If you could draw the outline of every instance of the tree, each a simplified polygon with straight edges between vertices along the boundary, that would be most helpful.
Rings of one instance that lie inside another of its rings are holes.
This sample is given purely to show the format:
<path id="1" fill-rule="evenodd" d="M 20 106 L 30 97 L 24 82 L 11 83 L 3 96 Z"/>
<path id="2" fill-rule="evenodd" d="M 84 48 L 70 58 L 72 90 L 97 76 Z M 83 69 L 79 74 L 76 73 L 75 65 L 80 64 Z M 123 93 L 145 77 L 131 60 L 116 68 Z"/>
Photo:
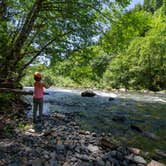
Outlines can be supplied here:
<path id="1" fill-rule="evenodd" d="M 140 36 L 144 37 L 149 29 L 150 29 L 151 17 L 152 19 L 151 14 L 148 13 L 144 11 L 138 11 L 132 10 L 134 11 L 130 11 L 124 14 L 119 18 L 115 21 L 113 22 L 111 28 L 108 30 L 100 41 L 101 45 L 107 53 L 108 53 L 113 57 L 114 57 L 121 52 L 125 51 L 128 47 L 130 42 L 135 38 Z"/>
<path id="2" fill-rule="evenodd" d="M 123 3 L 118 1 L 118 0 L 113 3 L 108 0 L 96 0 L 92 1 L 90 0 L 82 1 L 74 0 L 70 1 L 64 0 L 65 1 L 53 0 L 35 0 L 31 1 L 13 0 L 1 0 L 0 3 L 0 37 L 4 39 L 0 43 L 0 68 L 0 77 L 1 86 L 7 86 L 10 81 L 11 86 L 15 87 L 22 77 L 24 73 L 25 68 L 29 65 L 39 56 L 43 55 L 56 57 L 65 55 L 72 50 L 73 50 L 87 46 L 92 43 L 92 37 L 96 36 L 99 33 L 101 33 L 102 26 L 101 19 L 103 24 L 104 14 L 105 10 L 109 10 L 114 5 L 120 5 L 124 6 L 129 3 L 129 0 L 122 1 Z"/>
<path id="3" fill-rule="evenodd" d="M 115 87 L 121 87 L 139 89 L 149 89 L 154 91 L 161 90 L 166 88 L 166 49 L 166 26 L 165 21 L 166 19 L 164 14 L 163 16 L 163 9 L 161 8 L 155 12 L 155 14 L 150 16 L 150 23 L 148 20 L 147 23 L 149 23 L 142 26 L 146 28 L 147 24 L 149 28 L 143 36 L 141 33 L 133 38 L 128 44 L 127 49 L 122 49 L 119 53 L 110 63 L 109 67 L 104 75 L 104 80 L 109 83 L 110 86 Z M 139 28 L 137 29 L 142 29 L 141 24 L 137 24 L 132 26 Z M 131 28 L 126 32 L 131 32 Z M 144 19 L 146 18 L 148 17 L 144 17 Z M 149 15 L 148 13 L 145 14 Z M 137 30 L 136 33 L 137 35 Z M 134 32 L 133 35 L 134 37 Z"/>
<path id="4" fill-rule="evenodd" d="M 164 4 L 164 0 L 144 0 L 144 2 L 143 6 L 144 10 L 148 11 L 149 12 L 153 13 L 158 9 Z"/>

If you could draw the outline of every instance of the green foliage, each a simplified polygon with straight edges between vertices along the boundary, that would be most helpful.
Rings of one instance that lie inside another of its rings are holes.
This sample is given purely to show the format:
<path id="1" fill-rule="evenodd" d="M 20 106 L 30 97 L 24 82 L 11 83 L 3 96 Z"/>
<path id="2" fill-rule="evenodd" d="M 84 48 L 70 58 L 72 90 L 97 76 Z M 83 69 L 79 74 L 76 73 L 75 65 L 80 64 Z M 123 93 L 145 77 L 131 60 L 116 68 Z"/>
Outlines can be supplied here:
<path id="1" fill-rule="evenodd" d="M 19 82 L 23 75 L 25 69 L 36 60 L 36 58 L 40 56 L 49 58 L 52 61 L 56 62 L 57 59 L 62 59 L 67 57 L 72 51 L 84 48 L 90 45 L 94 42 L 93 38 L 101 34 L 102 31 L 106 24 L 108 24 L 111 18 L 107 18 L 105 15 L 106 11 L 110 11 L 114 7 L 113 14 L 120 10 L 120 7 L 123 8 L 128 4 L 130 0 L 111 2 L 109 0 L 105 0 L 97 1 L 99 0 L 67 1 L 59 1 L 55 2 L 54 0 L 40 0 L 26 1 L 20 0 L 18 1 L 12 0 L 1 1 L 0 12 L 0 22 L 1 20 L 0 29 L 0 74 L 2 77 L 1 79 L 4 81 L 13 79 L 13 72 L 17 74 L 17 78 L 14 78 L 13 82 Z"/>
<path id="2" fill-rule="evenodd" d="M 110 65 L 106 72 L 104 76 L 104 81 L 106 85 L 107 82 L 109 86 L 117 88 L 121 87 L 130 88 L 141 89 L 160 90 L 166 88 L 166 72 L 165 68 L 166 62 L 166 30 L 165 17 L 158 13 L 152 16 L 152 20 L 150 26 L 151 27 L 144 36 L 140 35 L 129 42 L 127 49 L 123 51 L 111 61 Z M 139 24 L 138 27 L 142 25 Z"/>
<path id="3" fill-rule="evenodd" d="M 17 126 L 19 129 L 24 131 L 30 128 L 30 124 L 23 122 L 19 122 Z"/>
<path id="4" fill-rule="evenodd" d="M 101 45 L 103 46 L 105 51 L 110 53 L 113 56 L 118 53 L 122 51 L 126 50 L 130 42 L 135 38 L 139 36 L 145 37 L 146 33 L 150 28 L 150 23 L 152 18 L 151 15 L 144 11 L 129 11 L 116 21 L 113 24 L 110 30 L 107 31 L 105 36 L 104 37 L 101 41 Z"/>
<path id="5" fill-rule="evenodd" d="M 144 10 L 148 11 L 149 12 L 153 13 L 164 4 L 164 0 L 144 0 L 144 5 L 143 3 Z"/>
<path id="6" fill-rule="evenodd" d="M 65 45 L 61 43 L 61 51 L 66 55 L 62 57 L 58 56 L 57 52 L 52 59 L 50 68 L 43 66 L 31 66 L 29 71 L 27 69 L 27 75 L 24 79 L 25 85 L 30 84 L 30 74 L 33 78 L 33 71 L 41 71 L 44 76 L 49 79 L 45 82 L 53 82 L 55 86 L 76 86 L 106 88 L 110 89 L 113 88 L 140 89 L 161 90 L 166 88 L 166 37 L 166 24 L 165 7 L 164 2 L 156 5 L 155 12 L 146 12 L 141 6 L 125 13 L 117 14 L 112 21 L 110 29 L 107 29 L 103 36 L 101 35 L 98 43 L 94 43 L 90 46 L 85 44 L 83 48 L 77 47 L 77 48 L 64 53 Z M 105 14 L 112 17 L 113 13 L 107 11 Z"/>
<path id="7" fill-rule="evenodd" d="M 11 100 L 12 102 L 15 97 L 16 96 L 12 93 L 7 93 L 3 92 L 5 93 L 0 93 L 0 99 L 1 107 L 1 111 L 7 111 L 11 104 Z"/>

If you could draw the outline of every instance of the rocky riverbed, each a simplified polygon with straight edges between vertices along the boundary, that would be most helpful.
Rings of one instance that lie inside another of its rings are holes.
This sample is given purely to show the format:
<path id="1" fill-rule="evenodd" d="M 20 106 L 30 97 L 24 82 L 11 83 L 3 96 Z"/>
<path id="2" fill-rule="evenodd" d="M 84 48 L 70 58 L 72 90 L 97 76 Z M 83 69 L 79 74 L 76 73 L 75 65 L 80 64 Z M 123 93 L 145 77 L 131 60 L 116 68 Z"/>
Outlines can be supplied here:
<path id="1" fill-rule="evenodd" d="M 0 139 L 0 166 L 64 166 L 146 166 L 144 165 L 152 166 L 164 166 L 164 165 L 154 160 L 150 157 L 148 152 L 144 152 L 140 149 L 129 147 L 114 140 L 111 134 L 97 134 L 93 132 L 82 130 L 79 125 L 75 120 L 76 113 L 53 113 L 50 115 L 45 115 L 42 122 L 40 122 L 33 124 L 31 119 L 28 119 L 25 117 L 16 122 L 18 123 L 22 120 L 24 123 L 14 130 L 13 135 L 5 139 L 5 137 Z"/>

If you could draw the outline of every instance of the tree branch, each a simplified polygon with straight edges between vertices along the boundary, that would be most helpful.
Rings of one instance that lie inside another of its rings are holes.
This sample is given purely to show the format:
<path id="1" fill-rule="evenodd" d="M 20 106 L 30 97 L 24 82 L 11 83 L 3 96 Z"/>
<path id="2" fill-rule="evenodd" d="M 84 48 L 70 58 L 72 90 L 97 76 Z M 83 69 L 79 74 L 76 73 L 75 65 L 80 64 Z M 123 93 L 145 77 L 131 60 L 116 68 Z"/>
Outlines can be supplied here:
<path id="1" fill-rule="evenodd" d="M 34 55 L 32 59 L 23 66 L 20 70 L 21 71 L 22 71 L 34 61 L 47 47 L 55 41 L 57 40 L 57 36 L 56 38 L 54 38 L 51 40 L 40 49 L 40 51 L 38 51 L 36 55 Z M 75 30 L 71 30 L 65 33 L 58 37 L 61 37 L 62 39 L 62 37 L 67 35 L 68 34 L 69 34 Z"/>
<path id="2" fill-rule="evenodd" d="M 33 6 L 31 10 L 28 14 L 24 24 L 18 36 L 14 45 L 14 50 L 11 50 L 18 53 L 18 51 L 19 53 L 21 49 L 24 44 L 24 43 L 28 37 L 33 27 L 35 21 L 40 11 L 40 7 L 42 3 L 43 0 L 36 0 L 36 1 Z"/>

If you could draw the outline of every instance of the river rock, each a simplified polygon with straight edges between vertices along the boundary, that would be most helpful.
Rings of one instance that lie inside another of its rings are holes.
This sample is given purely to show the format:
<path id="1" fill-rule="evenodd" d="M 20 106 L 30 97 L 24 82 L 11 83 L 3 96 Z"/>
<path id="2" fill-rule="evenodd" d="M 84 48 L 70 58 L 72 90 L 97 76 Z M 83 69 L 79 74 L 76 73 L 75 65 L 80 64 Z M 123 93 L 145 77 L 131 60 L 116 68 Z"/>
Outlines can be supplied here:
<path id="1" fill-rule="evenodd" d="M 96 161 L 96 164 L 94 165 L 99 166 L 105 166 L 105 162 L 101 159 L 103 158 L 98 157 Z"/>
<path id="2" fill-rule="evenodd" d="M 166 158 L 166 152 L 163 151 L 159 149 L 155 149 L 155 153 L 162 158 Z"/>
<path id="3" fill-rule="evenodd" d="M 88 148 L 89 151 L 93 153 L 97 153 L 99 150 L 98 146 L 94 146 L 91 144 L 89 144 L 87 148 Z"/>
<path id="4" fill-rule="evenodd" d="M 81 93 L 82 98 L 83 97 L 93 97 L 97 94 L 95 93 L 94 92 L 90 90 L 87 90 Z"/>
<path id="5" fill-rule="evenodd" d="M 133 124 L 130 125 L 131 129 L 132 129 L 138 132 L 142 133 L 144 131 L 141 129 L 142 128 L 137 125 Z"/>
<path id="6" fill-rule="evenodd" d="M 115 99 L 113 97 L 108 97 L 110 98 L 107 100 L 112 101 Z"/>
<path id="7" fill-rule="evenodd" d="M 144 159 L 143 157 L 131 154 L 130 155 L 123 157 L 128 160 L 129 160 L 138 164 L 145 164 L 146 166 L 147 163 Z"/>
<path id="8" fill-rule="evenodd" d="M 141 150 L 137 148 L 135 148 L 129 147 L 128 150 L 132 153 L 136 154 L 137 155 L 141 153 Z"/>
<path id="9" fill-rule="evenodd" d="M 38 158 L 36 159 L 31 162 L 32 166 L 41 166 L 42 164 L 41 160 L 42 159 Z"/>
<path id="10" fill-rule="evenodd" d="M 151 162 L 146 166 L 165 166 L 165 165 L 157 161 L 153 160 L 151 160 Z"/>
<path id="11" fill-rule="evenodd" d="M 149 133 L 151 132 L 144 131 L 142 134 L 147 137 L 153 140 L 160 140 L 158 139 L 160 138 L 153 133 Z"/>
<path id="12" fill-rule="evenodd" d="M 114 121 L 120 122 L 124 122 L 126 119 L 126 117 L 122 115 L 114 115 L 112 119 Z"/>
<path id="13" fill-rule="evenodd" d="M 40 125 L 40 129 L 38 129 L 39 126 L 35 124 L 35 126 L 31 126 L 32 130 L 26 129 L 24 131 L 16 132 L 11 139 L 6 139 L 0 140 L 0 165 L 7 165 L 14 162 L 18 165 L 29 165 L 36 166 L 41 165 L 50 166 L 69 165 L 74 166 L 78 165 L 79 166 L 110 166 L 114 165 L 121 166 L 128 166 L 134 164 L 138 166 L 145 163 L 144 159 L 140 156 L 136 156 L 125 146 L 119 146 L 119 143 L 107 135 L 103 137 L 96 134 L 91 133 L 84 130 L 82 132 L 78 125 L 78 130 L 73 128 L 77 125 L 70 123 L 74 121 L 74 114 L 63 114 L 66 119 L 71 121 L 65 121 L 63 118 L 58 118 L 53 115 L 51 115 L 44 119 L 43 125 Z M 26 132 L 32 133 L 27 135 L 26 136 Z M 25 162 L 22 161 L 26 158 Z M 125 156 L 131 156 L 126 158 Z"/>
<path id="14" fill-rule="evenodd" d="M 114 149 L 115 149 L 118 145 L 112 142 L 110 138 L 104 137 L 103 136 L 100 140 L 100 145 L 107 148 Z"/>

